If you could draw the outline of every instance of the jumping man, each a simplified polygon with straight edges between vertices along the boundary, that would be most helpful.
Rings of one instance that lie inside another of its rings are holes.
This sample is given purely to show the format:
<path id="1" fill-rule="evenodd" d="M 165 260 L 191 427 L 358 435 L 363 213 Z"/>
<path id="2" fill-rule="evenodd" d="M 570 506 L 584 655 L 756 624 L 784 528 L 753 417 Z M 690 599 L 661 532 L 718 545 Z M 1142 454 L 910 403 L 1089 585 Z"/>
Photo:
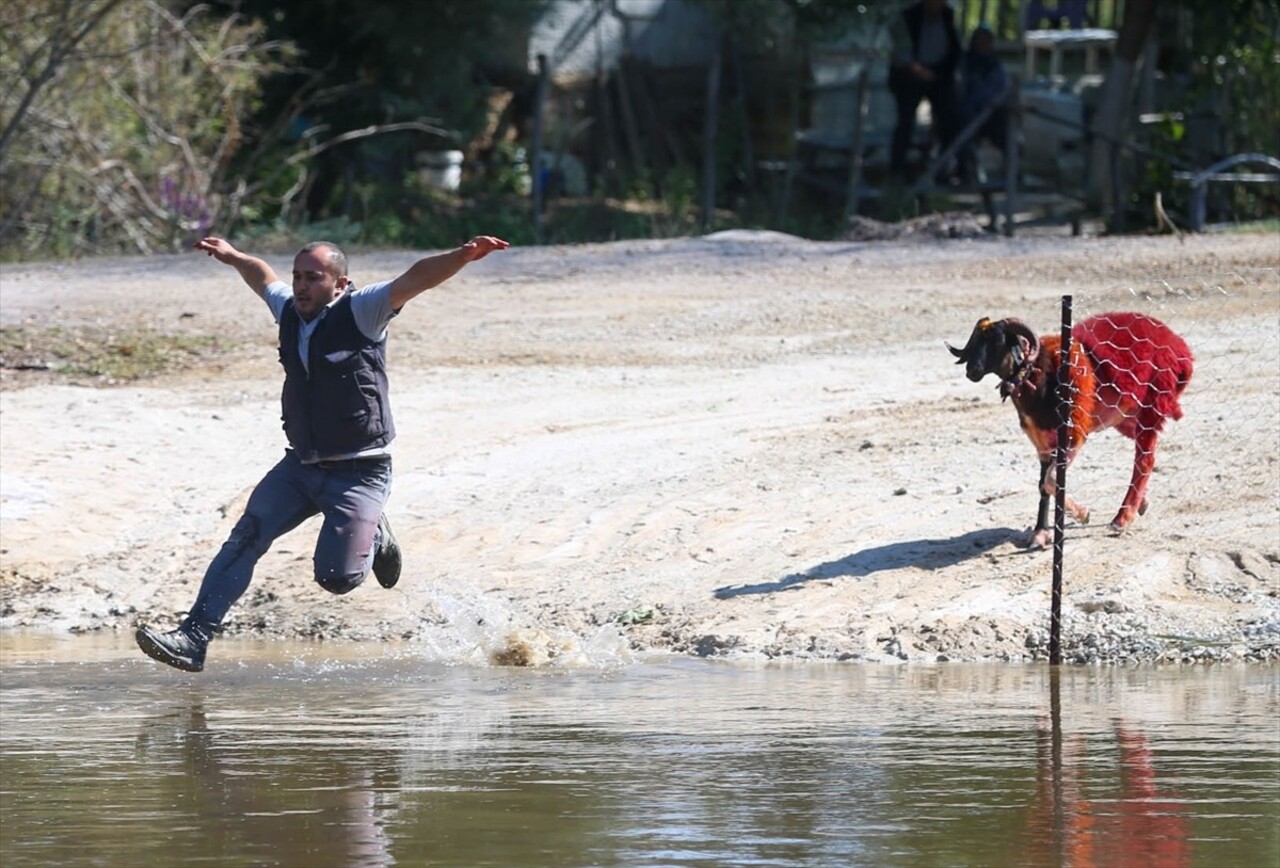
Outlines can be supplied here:
<path id="1" fill-rule="evenodd" d="M 391 484 L 391 446 L 395 433 L 390 407 L 386 359 L 387 325 L 409 300 L 451 278 L 467 264 L 510 245 L 493 236 L 479 236 L 451 251 L 422 258 L 396 279 L 356 289 L 348 278 L 347 255 L 334 243 L 318 241 L 306 244 L 294 258 L 291 290 L 263 260 L 241 252 L 220 237 L 206 237 L 194 247 L 236 270 L 244 282 L 267 304 L 279 326 L 279 353 L 284 372 L 282 399 L 284 427 L 289 445 L 284 456 L 257 484 L 239 521 L 206 571 L 195 602 L 178 628 L 164 633 L 145 625 L 137 629 L 136 640 L 146 655 L 171 666 L 191 672 L 202 671 L 207 647 L 229 610 L 249 586 L 255 565 L 276 539 L 319 512 L 324 518 L 314 552 L 315 579 L 326 591 L 343 595 L 361 585 L 370 569 L 384 588 L 395 587 L 401 572 L 401 553 L 383 512 Z"/>

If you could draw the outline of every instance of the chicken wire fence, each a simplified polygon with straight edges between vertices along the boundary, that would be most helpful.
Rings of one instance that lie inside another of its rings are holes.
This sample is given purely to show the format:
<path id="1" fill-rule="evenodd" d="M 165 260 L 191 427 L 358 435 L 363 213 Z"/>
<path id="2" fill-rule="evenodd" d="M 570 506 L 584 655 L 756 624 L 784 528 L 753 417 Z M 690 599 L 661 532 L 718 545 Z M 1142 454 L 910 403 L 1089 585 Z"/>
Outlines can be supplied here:
<path id="1" fill-rule="evenodd" d="M 1069 566 L 1063 549 L 1067 522 L 1100 521 L 1117 509 L 1110 528 L 1121 532 L 1135 522 L 1159 522 L 1157 533 L 1207 539 L 1256 531 L 1259 539 L 1276 544 L 1280 513 L 1280 267 L 1231 268 L 1185 273 L 1064 296 L 1057 331 L 1042 334 L 1039 349 L 1058 356 L 1047 365 L 1058 374 L 1048 386 L 1045 404 L 1055 411 L 1046 415 L 1031 396 L 1018 403 L 1023 426 L 1041 453 L 1044 489 L 1054 497 L 1053 544 L 1054 551 L 1050 622 L 1050 663 L 1061 662 L 1061 601 Z M 1028 354 L 1008 361 L 1002 375 L 1017 378 Z M 1108 427 L 1125 436 L 1098 438 Z M 1094 510 L 1076 501 L 1077 488 Z M 1069 334 L 1071 353 L 1062 353 Z M 1046 523 L 1043 503 L 1039 523 Z"/>

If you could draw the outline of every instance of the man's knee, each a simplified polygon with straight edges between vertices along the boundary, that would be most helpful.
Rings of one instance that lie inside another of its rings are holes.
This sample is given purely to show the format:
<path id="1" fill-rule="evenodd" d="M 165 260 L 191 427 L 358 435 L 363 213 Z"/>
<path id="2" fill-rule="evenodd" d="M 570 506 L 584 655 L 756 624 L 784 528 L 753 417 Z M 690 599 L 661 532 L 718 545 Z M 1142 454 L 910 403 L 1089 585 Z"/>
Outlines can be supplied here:
<path id="1" fill-rule="evenodd" d="M 258 555 L 265 553 L 270 541 L 262 539 L 261 528 L 258 518 L 247 512 L 240 517 L 223 546 L 238 553 L 248 551 L 253 552 Z"/>
<path id="2" fill-rule="evenodd" d="M 337 595 L 342 595 L 351 592 L 363 582 L 365 575 L 364 571 L 357 573 L 341 573 L 334 571 L 323 572 L 317 569 L 316 581 L 325 590 Z"/>

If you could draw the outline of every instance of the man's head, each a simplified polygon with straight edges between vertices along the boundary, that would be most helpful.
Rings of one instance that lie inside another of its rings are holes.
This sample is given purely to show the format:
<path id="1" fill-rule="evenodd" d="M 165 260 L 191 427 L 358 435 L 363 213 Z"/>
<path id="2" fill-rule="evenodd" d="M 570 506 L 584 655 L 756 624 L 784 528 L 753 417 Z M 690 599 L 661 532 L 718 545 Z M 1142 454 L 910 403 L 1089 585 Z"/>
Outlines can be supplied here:
<path id="1" fill-rule="evenodd" d="M 970 43 L 970 49 L 974 54 L 983 55 L 993 54 L 995 43 L 993 31 L 986 24 L 981 24 L 972 32 Z"/>
<path id="2" fill-rule="evenodd" d="M 337 244 L 324 241 L 315 241 L 304 246 L 294 258 L 292 280 L 295 308 L 304 320 L 310 321 L 343 292 L 350 283 L 347 274 L 347 256 Z"/>
<path id="3" fill-rule="evenodd" d="M 923 9 L 926 15 L 930 17 L 935 17 L 941 14 L 943 10 L 947 5 L 947 0 L 922 0 Z"/>

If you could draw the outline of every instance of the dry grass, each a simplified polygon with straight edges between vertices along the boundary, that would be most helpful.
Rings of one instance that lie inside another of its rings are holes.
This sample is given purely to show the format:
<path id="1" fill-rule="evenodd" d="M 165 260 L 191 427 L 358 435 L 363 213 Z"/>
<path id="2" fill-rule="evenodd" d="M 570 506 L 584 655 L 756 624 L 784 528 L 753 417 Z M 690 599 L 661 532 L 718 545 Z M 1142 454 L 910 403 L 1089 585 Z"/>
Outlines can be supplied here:
<path id="1" fill-rule="evenodd" d="M 54 327 L 50 328 L 0 327 L 0 368 L 5 386 L 23 385 L 25 379 L 77 381 L 90 380 L 99 385 L 135 382 L 174 370 L 230 349 L 230 344 L 218 336 L 170 334 L 151 329 L 123 331 L 84 327 Z"/>

